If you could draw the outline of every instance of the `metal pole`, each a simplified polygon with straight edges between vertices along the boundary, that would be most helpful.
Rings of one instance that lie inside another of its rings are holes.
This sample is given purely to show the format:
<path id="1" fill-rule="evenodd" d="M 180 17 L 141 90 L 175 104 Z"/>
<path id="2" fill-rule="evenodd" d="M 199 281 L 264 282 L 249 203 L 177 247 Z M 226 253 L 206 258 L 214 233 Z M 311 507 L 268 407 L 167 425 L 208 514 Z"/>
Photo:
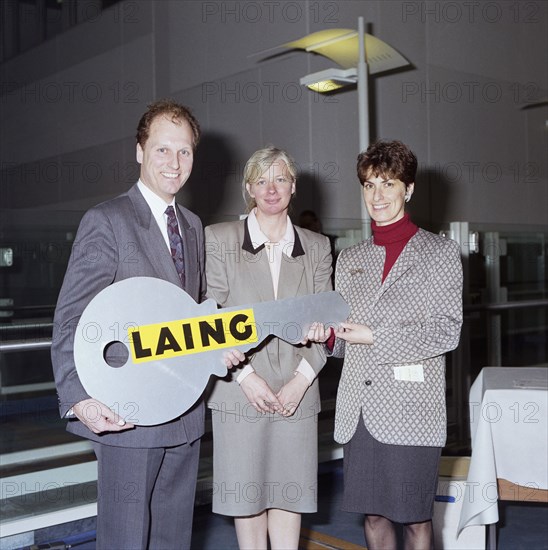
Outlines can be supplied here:
<path id="1" fill-rule="evenodd" d="M 486 274 L 486 302 L 499 304 L 505 300 L 500 284 L 500 267 L 501 245 L 498 232 L 486 232 L 484 240 L 484 251 Z M 499 313 L 488 314 L 488 365 L 493 366 L 502 366 L 502 347 L 501 314 Z"/>
<path id="2" fill-rule="evenodd" d="M 365 30 L 364 19 L 361 15 L 358 19 L 358 32 L 359 54 L 357 73 L 358 80 L 357 84 L 358 100 L 359 134 L 359 152 L 365 151 L 369 144 L 369 123 L 368 100 L 368 71 L 365 53 Z M 370 225 L 370 218 L 362 198 L 360 196 L 361 210 L 361 215 L 362 235 L 364 239 L 368 238 L 371 234 Z"/>
<path id="3" fill-rule="evenodd" d="M 472 384 L 469 323 L 463 322 L 460 344 L 451 354 L 450 366 L 451 370 L 449 374 L 452 384 L 452 394 L 447 403 L 448 421 L 450 425 L 453 419 L 457 430 L 455 443 L 461 448 L 470 437 L 469 428 L 470 421 L 468 407 L 463 407 L 463 404 L 468 402 L 469 391 Z M 463 271 L 463 300 L 467 303 L 469 295 L 469 222 L 450 222 L 450 235 L 460 246 Z"/>

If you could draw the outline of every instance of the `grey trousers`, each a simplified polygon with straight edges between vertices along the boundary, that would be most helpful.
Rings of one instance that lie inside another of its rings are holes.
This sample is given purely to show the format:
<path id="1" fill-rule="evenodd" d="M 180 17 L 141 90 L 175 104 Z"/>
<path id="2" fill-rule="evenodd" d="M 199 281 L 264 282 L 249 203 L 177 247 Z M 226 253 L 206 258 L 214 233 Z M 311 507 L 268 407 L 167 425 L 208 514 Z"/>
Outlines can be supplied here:
<path id="1" fill-rule="evenodd" d="M 200 439 L 192 443 L 166 448 L 135 448 L 117 447 L 93 443 L 98 462 L 98 489 L 97 550 L 147 549 L 154 550 L 190 549 L 196 483 L 199 461 Z"/>

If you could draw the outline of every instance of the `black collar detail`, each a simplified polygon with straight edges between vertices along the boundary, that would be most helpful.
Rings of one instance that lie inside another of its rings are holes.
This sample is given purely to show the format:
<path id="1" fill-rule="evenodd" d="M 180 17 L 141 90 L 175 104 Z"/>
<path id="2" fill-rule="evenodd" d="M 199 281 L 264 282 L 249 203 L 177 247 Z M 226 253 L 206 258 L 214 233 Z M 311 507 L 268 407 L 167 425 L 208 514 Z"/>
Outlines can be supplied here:
<path id="1" fill-rule="evenodd" d="M 242 249 L 245 251 L 255 255 L 259 252 L 266 247 L 264 243 L 258 247 L 254 249 L 251 239 L 248 226 L 248 220 L 247 217 L 244 221 L 244 237 L 242 245 Z"/>
<path id="2" fill-rule="evenodd" d="M 258 247 L 254 249 L 251 239 L 248 226 L 248 222 L 247 217 L 244 221 L 244 237 L 242 245 L 242 249 L 245 251 L 255 255 L 261 251 L 265 247 L 264 243 Z M 291 256 L 294 258 L 305 254 L 305 252 L 300 239 L 297 231 L 295 227 L 294 229 L 295 240 Z"/>

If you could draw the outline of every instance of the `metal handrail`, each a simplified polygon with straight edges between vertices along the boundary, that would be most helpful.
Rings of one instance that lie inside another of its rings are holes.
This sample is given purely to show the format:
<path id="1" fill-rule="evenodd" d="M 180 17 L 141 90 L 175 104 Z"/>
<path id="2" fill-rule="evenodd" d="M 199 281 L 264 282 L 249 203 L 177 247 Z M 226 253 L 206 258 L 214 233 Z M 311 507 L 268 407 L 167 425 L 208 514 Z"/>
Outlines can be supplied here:
<path id="1" fill-rule="evenodd" d="M 536 307 L 544 307 L 548 306 L 548 299 L 541 299 L 539 300 L 524 300 L 499 303 L 477 304 L 466 304 L 463 308 L 465 312 L 484 311 L 500 311 L 514 309 L 522 309 Z"/>
<path id="2" fill-rule="evenodd" d="M 44 310 L 54 312 L 56 305 L 46 304 L 44 305 L 17 306 L 11 305 L 0 305 L 0 312 L 8 311 L 9 312 L 17 312 L 36 311 L 40 311 Z"/>
<path id="3" fill-rule="evenodd" d="M 25 351 L 35 350 L 42 349 L 48 349 L 51 347 L 52 339 L 50 338 L 36 338 L 29 342 L 28 340 L 16 340 L 1 342 L 0 345 L 0 353 L 10 352 Z"/>
<path id="4" fill-rule="evenodd" d="M 536 307 L 548 307 L 548 299 L 541 299 L 539 300 L 526 300 L 501 303 L 479 304 L 468 304 L 464 306 L 464 312 L 487 311 L 500 311 L 514 309 L 522 309 Z M 36 350 L 37 349 L 48 349 L 51 345 L 52 338 L 36 338 L 31 341 L 22 339 L 12 340 L 6 340 L 0 343 L 0 353 L 6 352 Z M 37 323 L 26 325 L 25 324 L 0 326 L 0 331 L 11 327 L 21 329 L 29 328 L 36 329 L 53 327 L 51 322 L 49 323 Z"/>
<path id="5" fill-rule="evenodd" d="M 26 323 L 8 324 L 0 325 L 0 333 L 4 332 L 8 332 L 17 330 L 44 329 L 52 329 L 54 325 L 53 322 L 42 322 L 38 323 L 35 322 L 31 323 Z"/>

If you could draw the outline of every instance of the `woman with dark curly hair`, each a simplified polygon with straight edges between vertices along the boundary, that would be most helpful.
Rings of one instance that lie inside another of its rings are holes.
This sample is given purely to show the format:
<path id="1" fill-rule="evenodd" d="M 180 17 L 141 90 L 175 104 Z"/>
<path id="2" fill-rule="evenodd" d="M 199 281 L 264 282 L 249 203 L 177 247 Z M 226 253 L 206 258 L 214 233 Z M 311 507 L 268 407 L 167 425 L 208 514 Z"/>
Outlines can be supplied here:
<path id="1" fill-rule="evenodd" d="M 327 331 L 320 323 L 313 326 L 308 338 L 325 343 L 332 356 L 345 357 L 337 398 L 335 426 L 335 439 L 344 445 L 344 510 L 365 514 L 364 530 L 368 547 L 372 550 L 397 548 L 396 524 L 403 524 L 405 549 L 429 549 L 433 547 L 432 516 L 441 450 L 446 441 L 445 354 L 458 345 L 462 320 L 462 270 L 459 246 L 453 241 L 418 228 L 404 210 L 413 193 L 418 160 L 406 145 L 398 141 L 379 141 L 358 156 L 357 172 L 363 191 L 363 198 L 371 219 L 372 237 L 341 252 L 337 261 L 335 286 L 351 307 L 350 319 L 335 331 Z"/>

